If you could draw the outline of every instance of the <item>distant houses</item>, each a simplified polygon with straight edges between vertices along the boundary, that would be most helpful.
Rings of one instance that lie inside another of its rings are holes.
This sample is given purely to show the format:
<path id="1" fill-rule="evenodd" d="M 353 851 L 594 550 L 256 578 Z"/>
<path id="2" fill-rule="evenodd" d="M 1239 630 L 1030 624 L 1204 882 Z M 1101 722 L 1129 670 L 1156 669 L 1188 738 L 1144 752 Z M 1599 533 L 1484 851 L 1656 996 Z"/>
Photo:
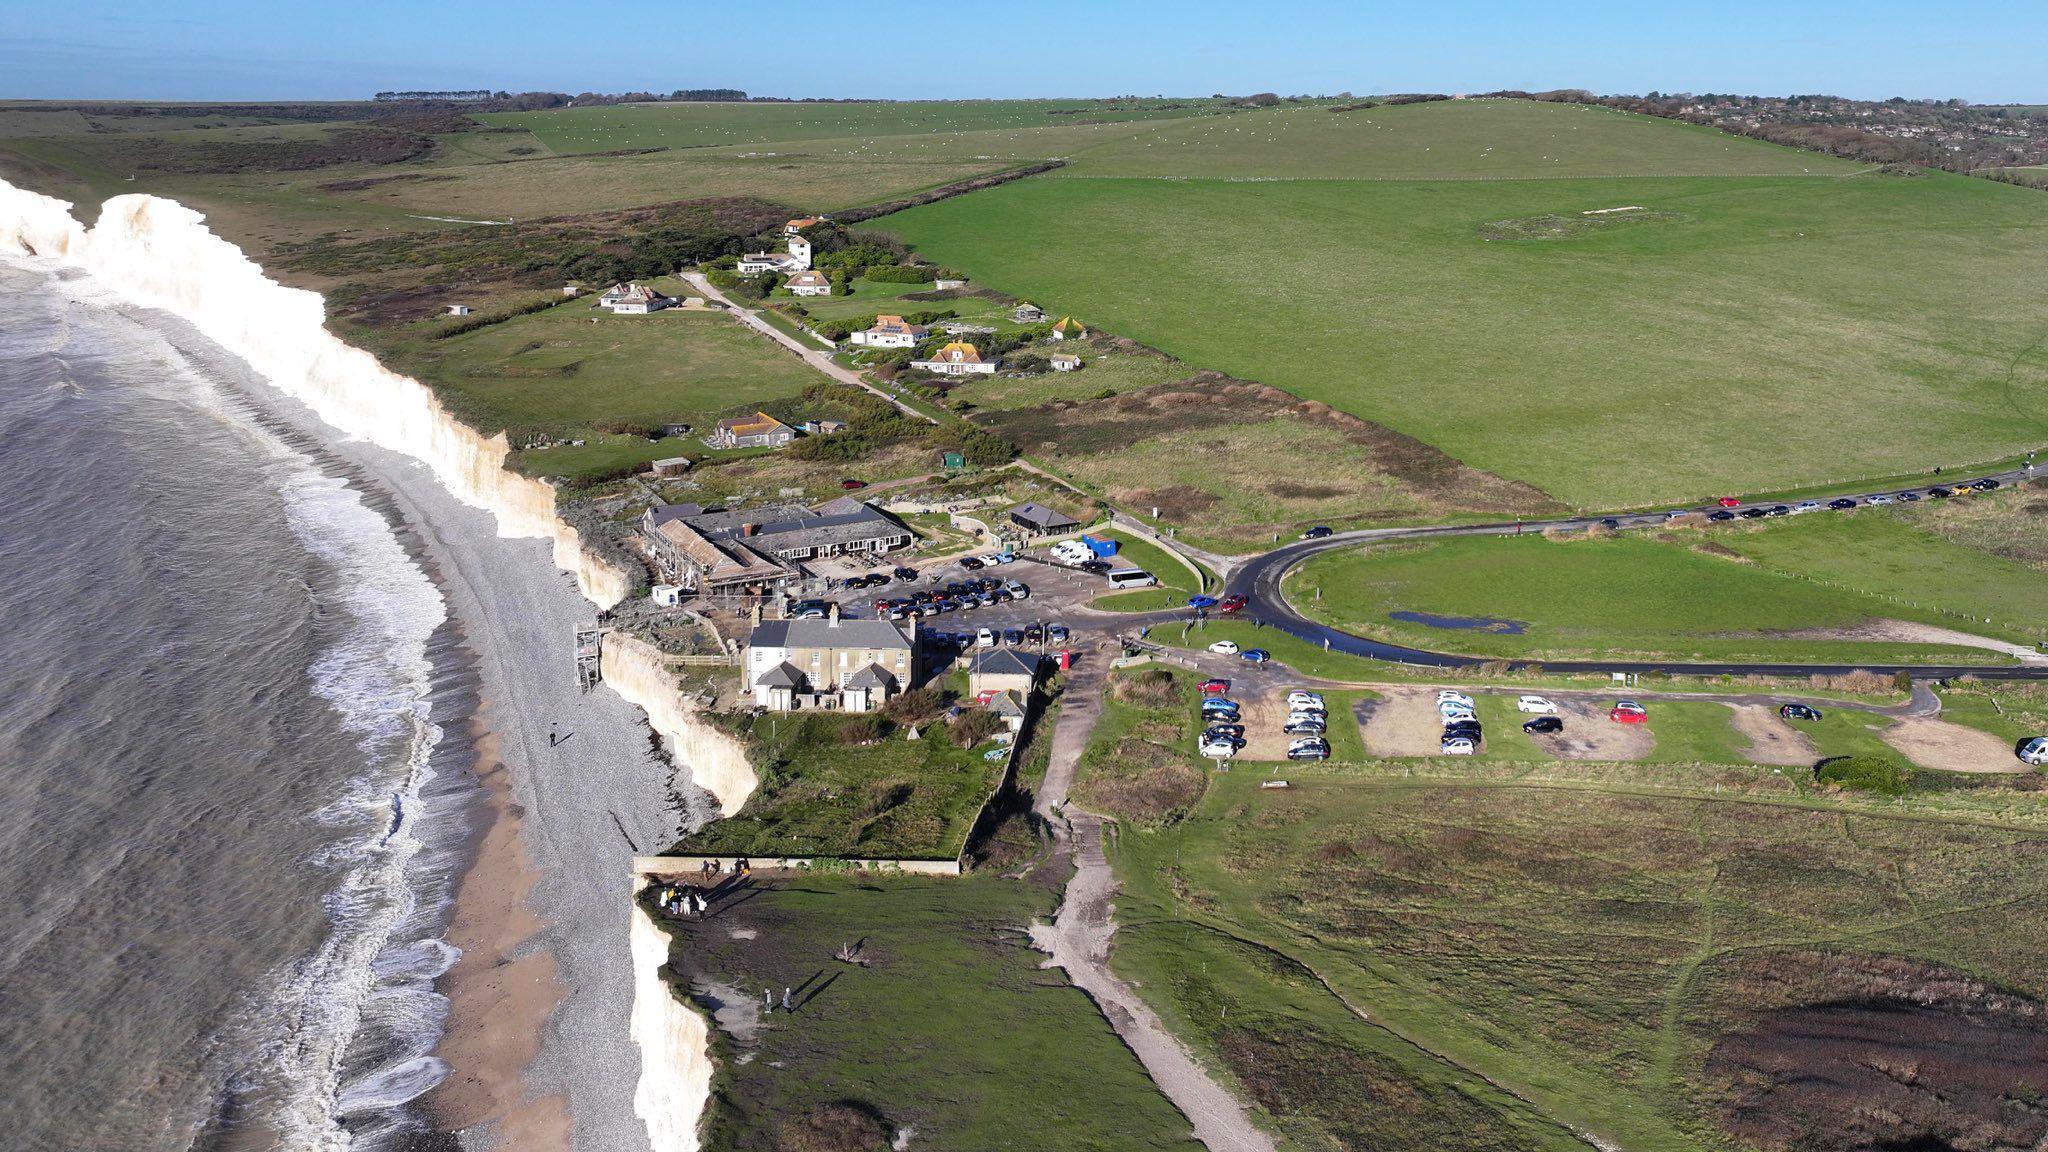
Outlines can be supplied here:
<path id="1" fill-rule="evenodd" d="M 830 279 L 824 272 L 812 269 L 799 272 L 791 277 L 784 285 L 793 295 L 809 297 L 828 296 L 832 293 L 832 285 Z"/>
<path id="2" fill-rule="evenodd" d="M 757 411 L 752 415 L 721 420 L 715 432 L 706 440 L 709 446 L 719 449 L 760 448 L 780 448 L 790 443 L 796 437 L 796 430 L 767 414 Z"/>
<path id="3" fill-rule="evenodd" d="M 913 348 L 927 336 L 929 331 L 926 327 L 906 323 L 901 315 L 877 315 L 874 325 L 867 329 L 851 333 L 848 339 L 851 344 L 877 348 Z"/>
<path id="4" fill-rule="evenodd" d="M 598 298 L 600 306 L 616 315 L 644 315 L 673 305 L 675 301 L 649 286 L 634 283 L 613 285 Z"/>
<path id="5" fill-rule="evenodd" d="M 970 343 L 955 341 L 944 345 L 931 359 L 911 361 L 911 367 L 943 375 L 956 376 L 976 374 L 993 374 L 999 366 L 999 360 L 984 360 L 976 346 Z"/>

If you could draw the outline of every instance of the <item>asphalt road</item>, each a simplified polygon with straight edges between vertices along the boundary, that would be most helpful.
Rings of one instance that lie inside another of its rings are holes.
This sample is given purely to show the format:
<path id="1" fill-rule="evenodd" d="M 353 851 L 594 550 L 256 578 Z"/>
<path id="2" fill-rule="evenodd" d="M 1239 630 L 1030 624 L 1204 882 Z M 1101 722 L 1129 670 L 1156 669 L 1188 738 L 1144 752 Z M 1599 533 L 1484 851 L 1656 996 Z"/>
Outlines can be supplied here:
<path id="1" fill-rule="evenodd" d="M 1305 618 L 1288 603 L 1280 588 L 1285 574 L 1315 554 L 1374 541 L 1460 536 L 1510 535 L 1556 528 L 1584 529 L 1607 523 L 1619 531 L 1667 524 L 1669 512 L 1653 512 L 1614 516 L 1435 527 L 1359 530 L 1287 545 L 1241 562 L 1233 569 L 1221 595 L 1243 594 L 1249 601 L 1243 615 L 1330 651 L 1419 666 L 1453 669 L 1490 662 L 1483 658 L 1431 651 L 1370 640 Z M 1658 673 L 1700 676 L 1754 674 L 1789 676 L 1843 673 L 1859 669 L 1889 675 L 1903 670 L 1916 679 L 1944 679 L 1968 674 L 1988 679 L 2048 680 L 2048 665 L 1909 665 L 1751 664 L 1622 661 L 1512 661 L 1512 668 L 1539 667 L 1556 671 Z M 1998 473 L 1959 474 L 1956 482 L 1989 477 L 2007 485 L 2028 479 L 2034 470 L 2017 469 Z M 1855 495 L 1860 506 L 1871 495 L 1927 494 L 1934 484 Z M 1730 508 L 1738 514 L 1749 508 L 1769 508 L 1797 501 L 1751 501 Z M 1823 508 L 1805 515 L 1834 515 L 1822 499 Z M 1714 508 L 1688 508 L 1679 511 L 1710 513 Z"/>

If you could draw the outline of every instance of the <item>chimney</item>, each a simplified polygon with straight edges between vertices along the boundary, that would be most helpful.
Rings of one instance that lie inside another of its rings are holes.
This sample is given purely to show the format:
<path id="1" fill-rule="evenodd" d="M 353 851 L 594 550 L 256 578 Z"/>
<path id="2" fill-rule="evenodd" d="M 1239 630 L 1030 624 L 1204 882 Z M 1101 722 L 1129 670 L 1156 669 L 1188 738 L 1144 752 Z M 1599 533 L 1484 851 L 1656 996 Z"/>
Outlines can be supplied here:
<path id="1" fill-rule="evenodd" d="M 741 526 L 742 537 L 753 537 L 758 534 L 760 527 L 759 523 L 746 523 Z"/>
<path id="2" fill-rule="evenodd" d="M 840 614 L 839 605 L 835 602 L 828 605 L 828 626 L 835 628 L 839 626 Z"/>

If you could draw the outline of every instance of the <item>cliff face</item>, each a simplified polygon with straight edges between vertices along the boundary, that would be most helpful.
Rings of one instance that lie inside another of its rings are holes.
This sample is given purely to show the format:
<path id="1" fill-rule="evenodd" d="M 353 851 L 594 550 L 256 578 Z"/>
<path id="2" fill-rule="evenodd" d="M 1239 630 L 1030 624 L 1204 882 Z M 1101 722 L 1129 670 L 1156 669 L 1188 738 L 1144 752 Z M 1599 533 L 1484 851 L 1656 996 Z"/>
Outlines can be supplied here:
<path id="1" fill-rule="evenodd" d="M 740 740 L 698 719 L 694 705 L 678 696 L 675 677 L 655 648 L 632 637 L 607 633 L 601 657 L 604 682 L 647 713 L 652 727 L 673 742 L 677 760 L 689 764 L 694 782 L 717 798 L 724 814 L 736 813 L 760 783 Z"/>
<path id="2" fill-rule="evenodd" d="M 630 1033 L 641 1052 L 642 1075 L 635 1089 L 634 1111 L 646 1123 L 652 1152 L 699 1152 L 698 1128 L 709 1104 L 713 1066 L 709 1051 L 709 1032 L 703 1018 L 677 998 L 661 973 L 668 961 L 670 938 L 635 899 L 631 932 L 632 955 L 636 986 Z M 636 878 L 636 893 L 647 885 L 647 877 Z"/>
<path id="3" fill-rule="evenodd" d="M 630 575 L 585 553 L 575 530 L 555 517 L 553 492 L 547 485 L 504 468 L 509 446 L 502 434 L 486 437 L 449 416 L 425 385 L 385 369 L 369 354 L 344 343 L 324 329 L 324 300 L 316 293 L 280 286 L 237 248 L 208 231 L 201 215 L 177 203 L 146 195 L 123 195 L 107 201 L 95 226 L 87 231 L 70 216 L 70 204 L 0 183 L 0 250 L 53 258 L 83 269 L 139 304 L 169 310 L 248 363 L 280 390 L 300 400 L 336 429 L 423 461 L 456 498 L 494 513 L 501 535 L 551 539 L 555 564 L 576 576 L 581 593 L 602 609 L 618 603 L 633 587 Z"/>

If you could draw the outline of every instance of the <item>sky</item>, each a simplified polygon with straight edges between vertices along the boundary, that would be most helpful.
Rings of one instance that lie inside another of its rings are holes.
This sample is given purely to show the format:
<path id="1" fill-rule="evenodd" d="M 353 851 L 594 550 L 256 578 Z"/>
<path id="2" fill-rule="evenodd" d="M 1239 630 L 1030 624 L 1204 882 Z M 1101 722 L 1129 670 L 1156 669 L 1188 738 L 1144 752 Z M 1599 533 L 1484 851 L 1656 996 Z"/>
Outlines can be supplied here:
<path id="1" fill-rule="evenodd" d="M 559 0 L 203 2 L 199 0 L 0 0 L 0 98 L 222 100 L 355 99 L 386 89 L 621 91 L 732 86 L 761 96 L 944 98 L 1120 95 L 1315 94 L 1585 87 L 1604 94 L 1669 91 L 1924 97 L 2048 104 L 2048 0 L 1805 0 L 1514 2 L 1510 0 L 1404 0 L 1400 3 L 1021 0 L 770 5 L 672 0 L 613 4 Z"/>

